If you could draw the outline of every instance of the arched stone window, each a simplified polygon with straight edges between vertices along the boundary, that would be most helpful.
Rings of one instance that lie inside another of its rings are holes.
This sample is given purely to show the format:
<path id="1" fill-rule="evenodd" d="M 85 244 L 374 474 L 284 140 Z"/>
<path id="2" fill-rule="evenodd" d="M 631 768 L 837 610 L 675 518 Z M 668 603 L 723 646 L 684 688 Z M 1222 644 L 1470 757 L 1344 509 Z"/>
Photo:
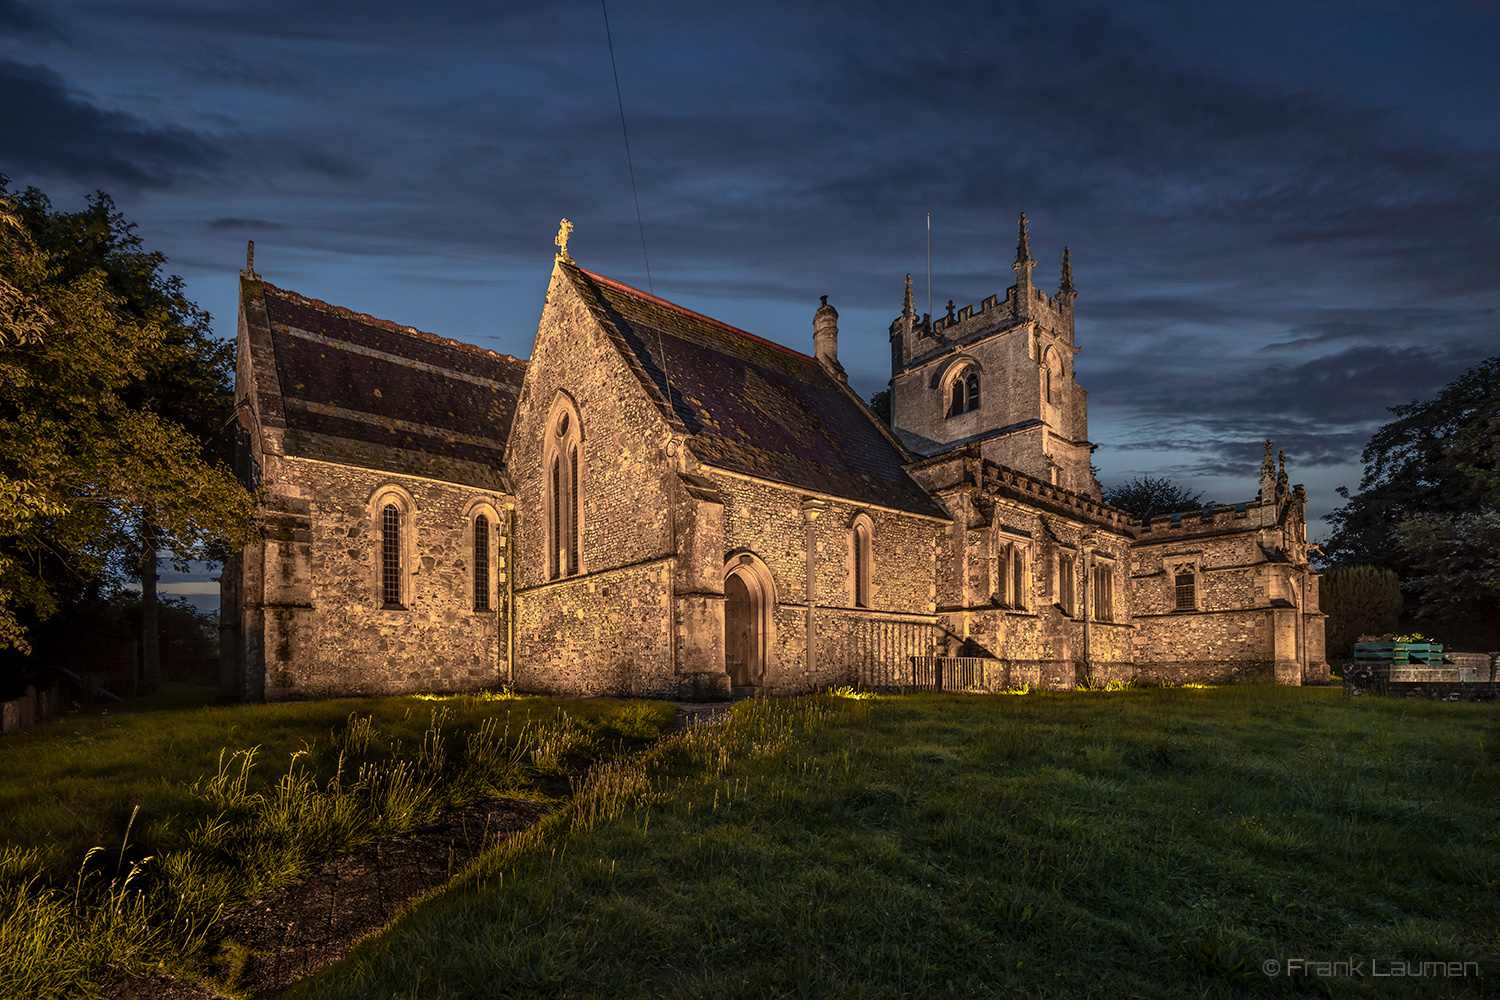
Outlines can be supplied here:
<path id="1" fill-rule="evenodd" d="M 402 595 L 401 520 L 400 510 L 394 503 L 388 503 L 382 509 L 381 560 L 382 602 L 385 607 L 399 607 L 403 606 Z"/>
<path id="2" fill-rule="evenodd" d="M 1060 354 L 1056 348 L 1049 346 L 1046 350 L 1043 360 L 1042 375 L 1042 398 L 1044 403 L 1055 406 L 1061 403 L 1064 373 Z"/>
<path id="3" fill-rule="evenodd" d="M 1070 618 L 1076 614 L 1076 558 L 1072 552 L 1059 552 L 1057 558 L 1057 603 Z"/>
<path id="4" fill-rule="evenodd" d="M 1114 598 L 1114 562 L 1096 558 L 1093 568 L 1093 592 L 1092 611 L 1095 620 L 1110 622 L 1115 621 Z"/>
<path id="5" fill-rule="evenodd" d="M 407 491 L 393 483 L 381 487 L 372 495 L 367 507 L 374 547 L 374 593 L 376 606 L 388 610 L 403 610 L 411 605 L 411 578 L 416 566 L 415 551 L 416 536 L 415 503 Z"/>
<path id="6" fill-rule="evenodd" d="M 490 522 L 486 515 L 481 513 L 475 518 L 473 528 L 473 611 L 480 612 L 490 610 Z"/>
<path id="7" fill-rule="evenodd" d="M 1195 577 L 1192 573 L 1177 573 L 1175 577 L 1175 610 L 1194 610 L 1196 606 Z"/>
<path id="8" fill-rule="evenodd" d="M 980 404 L 980 374 L 978 368 L 971 363 L 960 367 L 952 379 L 949 388 L 949 406 L 947 416 L 952 417 L 978 409 Z"/>
<path id="9" fill-rule="evenodd" d="M 1171 577 L 1173 581 L 1173 611 L 1195 611 L 1198 606 L 1197 565 L 1193 563 L 1182 563 L 1171 566 Z"/>
<path id="10" fill-rule="evenodd" d="M 566 394 L 559 393 L 550 413 L 544 449 L 544 508 L 546 515 L 547 579 L 557 579 L 581 572 L 582 480 L 586 473 L 583 462 L 581 426 L 575 404 Z"/>
<path id="11" fill-rule="evenodd" d="M 472 559 L 469 581 L 469 597 L 471 610 L 477 613 L 494 611 L 498 606 L 497 584 L 503 582 L 503 562 L 500 557 L 505 543 L 505 520 L 491 501 L 482 497 L 476 497 L 465 506 L 466 545 Z"/>
<path id="12" fill-rule="evenodd" d="M 1025 610 L 1027 606 L 1027 592 L 1029 588 L 1026 561 L 1026 552 L 1022 543 L 1012 541 L 998 540 L 995 561 L 995 579 L 994 596 L 1001 606 L 1015 610 Z"/>
<path id="13" fill-rule="evenodd" d="M 856 607 L 868 608 L 872 606 L 873 546 L 873 522 L 868 514 L 861 513 L 854 518 L 851 530 L 852 582 L 852 604 Z"/>

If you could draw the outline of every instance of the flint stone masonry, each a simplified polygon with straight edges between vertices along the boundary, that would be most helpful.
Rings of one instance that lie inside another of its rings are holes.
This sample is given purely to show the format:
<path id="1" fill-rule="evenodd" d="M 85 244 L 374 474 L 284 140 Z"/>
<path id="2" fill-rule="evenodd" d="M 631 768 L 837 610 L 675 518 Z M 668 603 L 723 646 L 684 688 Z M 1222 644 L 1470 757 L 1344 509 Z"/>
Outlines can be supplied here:
<path id="1" fill-rule="evenodd" d="M 1056 296 L 1037 290 L 1023 222 L 1012 289 L 935 320 L 915 314 L 910 287 L 891 333 L 893 423 L 885 426 L 847 385 L 833 306 L 817 308 L 808 356 L 578 267 L 560 242 L 530 360 L 521 361 L 308 299 L 243 272 L 236 390 L 241 423 L 237 467 L 246 483 L 263 489 L 262 539 L 231 560 L 223 576 L 225 692 L 251 699 L 512 685 L 525 691 L 721 700 L 734 694 L 799 692 L 830 685 L 910 686 L 918 662 L 988 663 L 985 684 L 1066 689 L 1087 681 L 1316 683 L 1328 679 L 1316 574 L 1306 559 L 1305 494 L 1266 453 L 1256 496 L 1244 503 L 1141 520 L 1104 504 L 1088 466 L 1087 401 L 1074 369 L 1073 286 L 1067 255 Z M 382 511 L 387 502 L 400 510 L 399 606 L 387 607 Z M 490 519 L 487 610 L 475 609 L 474 516 Z M 868 533 L 868 594 L 855 594 L 862 556 L 855 529 Z M 1178 606 L 1178 577 L 1191 578 L 1191 606 Z"/>
<path id="2" fill-rule="evenodd" d="M 281 468 L 310 498 L 301 502 L 285 498 L 284 507 L 301 507 L 306 513 L 281 515 L 263 543 L 241 552 L 235 570 L 260 586 L 250 598 L 259 627 L 258 651 L 264 662 L 264 696 L 271 699 L 342 694 L 470 690 L 503 682 L 507 674 L 502 603 L 492 599 L 488 611 L 475 611 L 472 592 L 473 547 L 470 509 L 478 503 L 495 512 L 509 509 L 510 497 L 465 487 L 289 458 Z M 403 567 L 407 597 L 404 608 L 383 608 L 379 558 L 380 510 L 370 510 L 370 499 L 389 486 L 398 488 L 413 499 L 415 510 L 402 526 L 415 536 L 408 543 L 411 556 Z M 504 524 L 491 525 L 491 544 L 505 545 Z"/>

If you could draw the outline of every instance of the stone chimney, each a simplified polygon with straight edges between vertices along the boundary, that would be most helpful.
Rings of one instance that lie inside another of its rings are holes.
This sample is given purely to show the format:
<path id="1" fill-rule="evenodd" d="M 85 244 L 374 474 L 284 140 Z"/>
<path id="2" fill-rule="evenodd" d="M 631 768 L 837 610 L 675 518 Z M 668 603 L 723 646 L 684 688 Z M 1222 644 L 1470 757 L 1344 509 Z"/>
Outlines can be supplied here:
<path id="1" fill-rule="evenodd" d="M 835 377 L 847 383 L 847 375 L 837 359 L 838 312 L 827 301 L 828 296 L 824 295 L 820 297 L 822 303 L 815 313 L 813 322 L 815 358 Z"/>

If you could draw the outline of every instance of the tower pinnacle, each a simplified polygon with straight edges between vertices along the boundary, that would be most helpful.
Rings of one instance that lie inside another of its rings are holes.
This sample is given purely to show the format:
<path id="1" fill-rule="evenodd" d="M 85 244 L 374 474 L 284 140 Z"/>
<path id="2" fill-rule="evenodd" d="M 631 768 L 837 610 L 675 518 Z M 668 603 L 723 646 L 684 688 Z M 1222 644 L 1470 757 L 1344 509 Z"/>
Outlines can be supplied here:
<path id="1" fill-rule="evenodd" d="M 1019 219 L 1019 231 L 1017 256 L 1012 268 L 1018 272 L 1026 268 L 1029 274 L 1029 267 L 1034 265 L 1035 261 L 1031 256 L 1029 248 L 1029 237 L 1026 216 L 1022 213 Z"/>
<path id="2" fill-rule="evenodd" d="M 1061 277 L 1059 288 L 1059 299 L 1065 298 L 1070 301 L 1076 296 L 1076 289 L 1073 283 L 1069 248 L 1065 246 L 1063 251 Z"/>
<path id="3" fill-rule="evenodd" d="M 909 319 L 914 317 L 914 310 L 912 284 L 912 275 L 908 273 L 905 280 L 904 298 L 903 303 L 902 316 Z"/>

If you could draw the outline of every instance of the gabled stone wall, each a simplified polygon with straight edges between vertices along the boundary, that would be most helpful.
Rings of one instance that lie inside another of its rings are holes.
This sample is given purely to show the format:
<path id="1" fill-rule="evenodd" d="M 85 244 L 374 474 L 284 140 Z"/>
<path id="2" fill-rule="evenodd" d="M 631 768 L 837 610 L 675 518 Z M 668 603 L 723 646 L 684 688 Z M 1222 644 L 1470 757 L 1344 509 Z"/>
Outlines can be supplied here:
<path id="1" fill-rule="evenodd" d="M 525 690 L 567 693 L 678 695 L 680 675 L 697 665 L 678 663 L 673 629 L 676 549 L 673 506 L 677 475 L 666 453 L 671 436 L 657 409 L 561 269 L 555 267 L 506 453 L 519 504 L 517 601 L 519 645 L 517 684 Z M 545 444 L 564 398 L 580 426 L 581 467 L 579 492 L 580 562 L 578 575 L 553 579 L 548 567 Z"/>

